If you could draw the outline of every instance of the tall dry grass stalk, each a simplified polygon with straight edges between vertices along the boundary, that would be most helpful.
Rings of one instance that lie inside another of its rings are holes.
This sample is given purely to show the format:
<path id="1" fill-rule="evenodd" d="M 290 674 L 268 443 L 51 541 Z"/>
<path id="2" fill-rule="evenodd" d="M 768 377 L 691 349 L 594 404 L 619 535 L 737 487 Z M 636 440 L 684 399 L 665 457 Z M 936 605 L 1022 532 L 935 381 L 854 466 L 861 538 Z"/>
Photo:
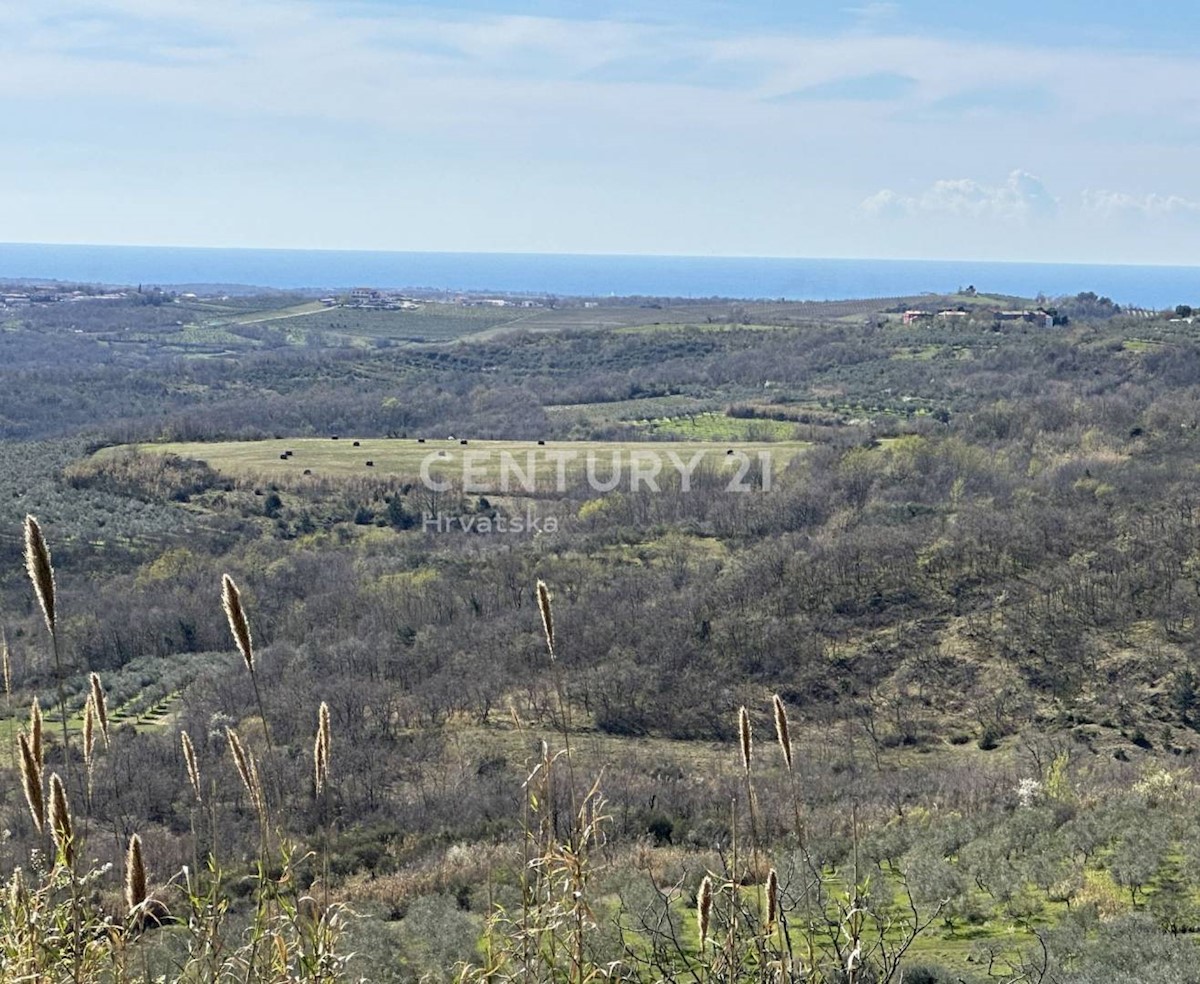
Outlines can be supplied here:
<path id="1" fill-rule="evenodd" d="M 767 901 L 766 922 L 765 931 L 769 932 L 779 919 L 779 892 L 778 875 L 775 868 L 771 868 L 768 874 L 766 896 Z"/>
<path id="2" fill-rule="evenodd" d="M 88 778 L 89 792 L 93 765 L 93 757 L 95 742 L 96 713 L 92 696 L 89 692 L 85 702 L 82 730 L 83 754 Z"/>
<path id="3" fill-rule="evenodd" d="M 314 743 L 314 778 L 317 795 L 321 795 L 329 775 L 331 731 L 329 706 L 324 700 L 320 705 L 318 716 L 318 726 Z"/>
<path id="4" fill-rule="evenodd" d="M 25 557 L 26 568 L 51 638 L 54 661 L 63 739 L 63 756 L 68 776 L 71 772 L 71 763 L 64 677 L 57 628 L 56 590 L 54 573 L 49 549 L 38 521 L 31 515 L 27 515 L 24 523 Z"/>
<path id="5" fill-rule="evenodd" d="M 237 733 L 232 728 L 226 727 L 226 733 L 231 754 L 240 777 L 251 799 L 253 805 L 261 820 L 265 820 L 264 804 L 258 774 L 252 758 L 246 751 Z"/>
<path id="6" fill-rule="evenodd" d="M 74 863 L 74 836 L 72 822 L 63 781 L 56 772 L 50 776 L 50 799 L 49 818 L 51 833 L 56 849 L 69 868 Z"/>
<path id="7" fill-rule="evenodd" d="M 263 729 L 268 754 L 274 761 L 274 750 L 270 731 L 258 683 L 258 677 L 248 620 L 237 585 L 227 573 L 222 576 L 222 605 L 227 617 L 231 632 L 251 678 L 252 686 Z M 283 802 L 283 791 L 282 782 L 276 770 L 276 791 L 279 803 Z M 263 789 L 259 788 L 259 806 L 264 808 L 267 802 L 263 798 Z"/>
<path id="8" fill-rule="evenodd" d="M 54 636 L 56 630 L 56 595 L 54 574 L 49 550 L 38 522 L 32 515 L 26 515 L 24 527 L 26 568 L 43 614 L 48 631 Z"/>
<path id="9" fill-rule="evenodd" d="M 748 777 L 751 771 L 752 751 L 752 732 L 749 715 L 744 705 L 739 708 L 738 723 L 741 757 L 744 771 Z"/>
<path id="10" fill-rule="evenodd" d="M 106 748 L 110 747 L 109 721 L 106 697 L 98 674 L 94 672 L 90 674 L 90 694 L 96 716 Z"/>
<path id="11" fill-rule="evenodd" d="M 29 727 L 29 739 L 30 747 L 38 765 L 39 774 L 44 768 L 44 749 L 43 718 L 39 702 L 36 697 L 31 701 Z"/>
<path id="12" fill-rule="evenodd" d="M 248 670 L 253 674 L 255 668 L 252 640 L 247 618 L 241 601 L 240 592 L 232 578 L 227 573 L 222 576 L 222 604 L 235 642 Z"/>
<path id="13" fill-rule="evenodd" d="M 545 582 L 539 578 L 536 584 L 538 604 L 546 642 L 551 660 L 555 659 L 555 644 L 554 625 L 551 604 L 551 595 Z"/>
<path id="14" fill-rule="evenodd" d="M 124 897 L 127 914 L 132 915 L 147 899 L 147 877 L 140 836 L 135 833 L 130 838 L 125 863 Z"/>
<path id="15" fill-rule="evenodd" d="M 699 941 L 702 949 L 709 938 L 713 900 L 713 889 L 711 877 L 706 875 L 701 882 L 697 896 L 697 921 Z"/>
<path id="16" fill-rule="evenodd" d="M 229 748 L 239 775 L 248 792 L 253 796 L 253 790 L 251 781 L 248 761 L 246 753 L 238 735 L 231 727 L 227 727 L 226 732 Z"/>
<path id="17" fill-rule="evenodd" d="M 783 701 L 779 695 L 775 694 L 772 699 L 774 714 L 774 720 L 777 738 L 789 772 L 793 767 L 792 749 L 787 712 Z"/>
<path id="18" fill-rule="evenodd" d="M 197 801 L 202 802 L 201 782 L 194 748 L 188 732 L 185 730 L 181 732 L 181 743 L 188 779 Z"/>
<path id="19" fill-rule="evenodd" d="M 8 901 L 10 912 L 15 914 L 24 910 L 27 897 L 27 892 L 22 868 L 18 866 L 14 870 L 9 883 Z"/>
<path id="20" fill-rule="evenodd" d="M 28 807 L 34 824 L 39 833 L 44 832 L 46 814 L 43 787 L 43 775 L 42 768 L 28 736 L 22 732 L 17 739 L 19 753 L 21 781 Z"/>
<path id="21" fill-rule="evenodd" d="M 11 701 L 12 690 L 11 655 L 6 633 L 0 627 L 0 660 L 2 660 L 3 680 L 6 699 Z"/>
<path id="22" fill-rule="evenodd" d="M 764 906 L 762 884 L 760 880 L 759 846 L 756 798 L 752 776 L 752 764 L 753 744 L 751 720 L 747 709 L 743 704 L 738 711 L 738 727 L 740 752 L 746 791 L 747 812 L 750 824 L 751 871 L 757 898 L 759 918 L 763 917 Z M 734 949 L 732 935 L 736 930 L 736 920 L 731 912 L 731 938 L 728 944 L 731 955 Z M 734 809 L 733 822 L 736 836 L 736 800 L 734 800 Z M 736 872 L 736 853 L 734 867 Z"/>
<path id="23" fill-rule="evenodd" d="M 557 659 L 553 613 L 551 604 L 552 596 L 544 580 L 538 579 L 536 586 L 538 606 L 551 664 L 551 669 L 556 695 L 567 763 L 569 793 L 571 801 L 571 816 L 579 816 L 573 756 L 571 745 L 571 716 L 563 670 Z M 573 847 L 578 847 L 578 830 L 573 829 L 571 835 Z"/>
<path id="24" fill-rule="evenodd" d="M 0 659 L 2 663 L 5 697 L 5 711 L 6 717 L 12 718 L 12 688 L 11 657 L 6 632 L 0 625 Z M 10 747 L 11 765 L 15 772 L 17 768 L 16 749 L 15 744 Z"/>

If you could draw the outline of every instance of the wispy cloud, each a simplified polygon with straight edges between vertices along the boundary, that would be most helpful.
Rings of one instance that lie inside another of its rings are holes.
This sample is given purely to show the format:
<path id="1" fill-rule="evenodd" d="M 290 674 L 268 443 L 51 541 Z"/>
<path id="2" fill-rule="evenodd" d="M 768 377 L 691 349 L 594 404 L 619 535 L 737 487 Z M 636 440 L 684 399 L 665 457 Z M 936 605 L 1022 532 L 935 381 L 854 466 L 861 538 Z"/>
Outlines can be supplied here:
<path id="1" fill-rule="evenodd" d="M 1200 216 L 1200 202 L 1177 195 L 1163 195 L 1152 193 L 1138 195 L 1122 192 L 1099 190 L 1085 190 L 1082 195 L 1084 211 L 1103 218 L 1130 216 L 1149 218 L 1160 218 L 1170 216 Z"/>
<path id="2" fill-rule="evenodd" d="M 885 188 L 864 200 L 861 207 L 866 214 L 881 216 L 936 214 L 978 219 L 1021 220 L 1055 214 L 1059 204 L 1038 177 L 1021 170 L 1014 170 L 1000 184 L 989 184 L 966 178 L 938 180 L 916 195 L 904 195 Z"/>
<path id="3" fill-rule="evenodd" d="M 861 31 L 873 32 L 896 28 L 899 21 L 901 12 L 900 4 L 886 0 L 873 0 L 860 5 L 843 8 L 845 13 L 851 16 L 856 28 Z"/>
<path id="4" fill-rule="evenodd" d="M 913 92 L 918 86 L 916 78 L 896 72 L 876 72 L 832 79 L 804 87 L 800 89 L 774 97 L 778 101 L 794 100 L 799 101 L 889 101 L 901 98 Z"/>
<path id="5" fill-rule="evenodd" d="M 1058 100 L 1051 90 L 1045 86 L 1000 84 L 992 86 L 966 88 L 934 100 L 929 107 L 933 112 L 950 115 L 986 115 L 1015 113 L 1019 114 L 1044 113 L 1051 111 L 1057 106 Z"/>

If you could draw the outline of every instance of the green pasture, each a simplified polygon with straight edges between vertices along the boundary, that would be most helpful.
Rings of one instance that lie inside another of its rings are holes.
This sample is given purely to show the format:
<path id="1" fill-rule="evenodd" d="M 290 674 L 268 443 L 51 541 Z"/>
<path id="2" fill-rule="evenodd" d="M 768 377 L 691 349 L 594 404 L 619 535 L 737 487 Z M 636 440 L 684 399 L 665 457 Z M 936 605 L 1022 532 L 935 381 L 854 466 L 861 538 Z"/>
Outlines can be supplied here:
<path id="1" fill-rule="evenodd" d="M 644 442 L 570 441 L 483 441 L 442 438 L 417 439 L 359 438 L 341 434 L 336 438 L 292 438 L 237 442 L 189 442 L 136 445 L 140 452 L 170 454 L 202 461 L 223 474 L 243 479 L 282 480 L 365 477 L 419 481 L 426 475 L 437 481 L 475 487 L 479 491 L 541 491 L 554 489 L 560 473 L 574 484 L 590 473 L 601 483 L 609 483 L 619 474 L 618 489 L 664 487 L 685 469 L 694 475 L 706 470 L 734 478 L 745 466 L 767 461 L 775 475 L 808 445 L 801 441 L 737 441 L 689 440 Z M 104 449 L 99 455 L 116 454 L 119 449 Z"/>

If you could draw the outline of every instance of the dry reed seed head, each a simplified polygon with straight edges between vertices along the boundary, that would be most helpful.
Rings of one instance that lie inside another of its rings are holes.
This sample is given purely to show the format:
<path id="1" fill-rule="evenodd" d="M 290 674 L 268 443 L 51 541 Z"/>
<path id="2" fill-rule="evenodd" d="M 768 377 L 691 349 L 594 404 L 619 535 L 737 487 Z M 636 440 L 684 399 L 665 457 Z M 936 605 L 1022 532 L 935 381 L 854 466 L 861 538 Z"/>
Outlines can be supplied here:
<path id="1" fill-rule="evenodd" d="M 326 702 L 322 702 L 319 708 L 318 719 L 318 725 L 314 745 L 314 775 L 317 794 L 322 792 L 328 777 L 330 754 L 331 730 L 329 709 Z"/>
<path id="2" fill-rule="evenodd" d="M 30 746 L 38 765 L 39 775 L 44 767 L 43 718 L 39 702 L 36 697 L 31 701 L 30 716 Z"/>
<path id="3" fill-rule="evenodd" d="M 779 890 L 777 870 L 771 867 L 768 874 L 766 890 L 767 898 L 767 928 L 774 926 L 778 919 L 779 909 Z"/>
<path id="4" fill-rule="evenodd" d="M 0 632 L 0 659 L 2 659 L 2 665 L 4 682 L 4 686 L 6 697 L 11 698 L 12 691 L 11 674 L 11 657 L 10 650 L 6 636 L 1 630 Z"/>
<path id="5" fill-rule="evenodd" d="M 74 852 L 72 823 L 63 782 L 57 773 L 53 773 L 50 778 L 50 820 L 51 832 L 55 846 L 68 865 L 73 864 Z"/>
<path id="6" fill-rule="evenodd" d="M 779 695 L 775 694 L 772 699 L 774 712 L 774 720 L 777 737 L 788 769 L 792 770 L 793 762 L 789 726 L 786 708 L 783 701 Z"/>
<path id="7" fill-rule="evenodd" d="M 742 761 L 745 772 L 749 774 L 751 766 L 752 742 L 752 735 L 749 715 L 746 707 L 742 706 L 739 710 L 739 736 Z"/>
<path id="8" fill-rule="evenodd" d="M 247 791 L 253 799 L 255 793 L 248 757 L 237 733 L 231 728 L 227 727 L 226 731 L 229 748 L 239 775 Z"/>
<path id="9" fill-rule="evenodd" d="M 109 725 L 106 697 L 98 674 L 93 672 L 90 676 L 91 697 L 94 710 L 107 748 L 110 744 Z"/>
<path id="10" fill-rule="evenodd" d="M 263 788 L 255 760 L 252 756 L 248 756 L 251 798 L 255 809 L 261 820 L 265 821 L 266 815 L 266 804 L 263 792 Z"/>
<path id="11" fill-rule="evenodd" d="M 92 767 L 93 756 L 95 741 L 95 721 L 96 715 L 92 696 L 90 692 L 85 702 L 82 733 L 84 761 L 86 767 L 90 774 Z"/>
<path id="12" fill-rule="evenodd" d="M 322 742 L 323 760 L 327 771 L 330 763 L 331 737 L 331 719 L 330 710 L 327 703 L 323 701 L 320 705 L 318 717 L 318 734 Z"/>
<path id="13" fill-rule="evenodd" d="M 711 915 L 713 899 L 712 879 L 706 875 L 700 885 L 697 896 L 697 916 L 699 940 L 702 947 L 709 937 Z"/>
<path id="14" fill-rule="evenodd" d="M 48 630 L 54 635 L 56 628 L 55 588 L 54 575 L 49 551 L 37 519 L 31 515 L 27 515 L 24 523 L 26 568 L 42 610 Z"/>
<path id="15" fill-rule="evenodd" d="M 250 797 L 253 807 L 261 819 L 265 819 L 265 802 L 257 768 L 253 756 L 247 753 L 236 732 L 231 729 L 227 728 L 231 752 L 241 779 Z"/>
<path id="16" fill-rule="evenodd" d="M 26 899 L 26 892 L 22 868 L 18 866 L 14 870 L 9 883 L 8 899 L 10 912 L 10 917 L 20 911 Z"/>
<path id="17" fill-rule="evenodd" d="M 551 596 L 545 581 L 538 579 L 537 587 L 538 604 L 548 649 L 551 659 L 555 659 L 555 643 L 553 617 L 551 606 Z"/>
<path id="18" fill-rule="evenodd" d="M 225 574 L 222 579 L 222 603 L 235 643 L 249 671 L 254 673 L 254 661 L 251 636 L 248 623 L 237 586 L 229 575 Z"/>
<path id="19" fill-rule="evenodd" d="M 314 739 L 313 758 L 314 756 L 314 785 L 316 794 L 320 796 L 324 787 L 325 771 L 324 760 L 324 748 L 322 743 L 321 736 L 318 732 Z"/>
<path id="20" fill-rule="evenodd" d="M 35 826 L 39 833 L 44 832 L 45 820 L 45 805 L 42 778 L 42 770 L 28 736 L 22 732 L 18 736 L 19 762 L 22 784 L 29 810 Z"/>
<path id="21" fill-rule="evenodd" d="M 189 735 L 186 731 L 181 731 L 181 743 L 189 782 L 195 794 L 197 801 L 202 801 L 200 778 L 194 748 Z"/>
<path id="22" fill-rule="evenodd" d="M 127 911 L 132 914 L 147 898 L 147 878 L 140 837 L 136 833 L 131 836 L 126 855 L 124 892 Z"/>

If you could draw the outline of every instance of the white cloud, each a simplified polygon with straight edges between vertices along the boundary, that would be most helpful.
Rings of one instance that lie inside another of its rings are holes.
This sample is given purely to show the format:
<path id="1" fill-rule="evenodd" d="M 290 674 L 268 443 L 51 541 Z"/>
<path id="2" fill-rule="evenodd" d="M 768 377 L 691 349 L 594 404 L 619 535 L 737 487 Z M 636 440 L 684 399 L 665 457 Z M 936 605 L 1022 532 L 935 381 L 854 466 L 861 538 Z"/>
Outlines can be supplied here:
<path id="1" fill-rule="evenodd" d="M 1200 215 L 1200 202 L 1177 195 L 1163 195 L 1152 193 L 1142 195 L 1102 190 L 1086 190 L 1082 193 L 1083 207 L 1086 212 L 1106 219 L 1123 216 L 1138 216 L 1148 218 L 1187 215 Z"/>
<path id="2" fill-rule="evenodd" d="M 861 5 L 842 8 L 844 12 L 851 15 L 854 19 L 858 31 L 873 32 L 896 27 L 901 12 L 900 5 L 889 0 L 872 0 Z"/>
<path id="3" fill-rule="evenodd" d="M 965 218 L 982 218 L 1020 221 L 1034 217 L 1053 214 L 1057 209 L 1058 203 L 1038 177 L 1021 170 L 1013 170 L 1001 184 L 987 184 L 969 178 L 939 180 L 917 195 L 902 195 L 890 189 L 883 189 L 862 202 L 861 208 L 870 215 L 900 215 L 939 214 Z"/>

